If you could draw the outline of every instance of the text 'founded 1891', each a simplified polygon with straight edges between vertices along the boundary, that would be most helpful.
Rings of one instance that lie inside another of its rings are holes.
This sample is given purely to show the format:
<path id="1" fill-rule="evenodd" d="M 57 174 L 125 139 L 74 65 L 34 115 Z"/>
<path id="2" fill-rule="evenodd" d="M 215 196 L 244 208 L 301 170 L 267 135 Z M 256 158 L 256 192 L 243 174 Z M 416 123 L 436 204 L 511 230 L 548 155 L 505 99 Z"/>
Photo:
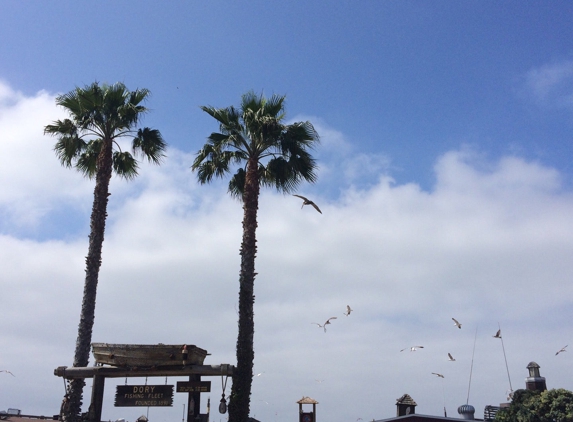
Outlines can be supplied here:
<path id="1" fill-rule="evenodd" d="M 115 406 L 118 407 L 136 407 L 141 406 L 145 407 L 150 406 L 173 406 L 173 385 L 125 385 L 116 387 Z"/>

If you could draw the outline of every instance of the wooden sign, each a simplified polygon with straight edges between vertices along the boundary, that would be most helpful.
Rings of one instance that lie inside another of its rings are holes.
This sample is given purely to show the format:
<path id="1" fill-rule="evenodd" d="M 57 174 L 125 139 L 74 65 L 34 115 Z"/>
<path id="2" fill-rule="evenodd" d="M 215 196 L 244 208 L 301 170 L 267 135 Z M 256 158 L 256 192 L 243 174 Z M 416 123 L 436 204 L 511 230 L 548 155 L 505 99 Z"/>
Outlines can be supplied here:
<path id="1" fill-rule="evenodd" d="M 117 386 L 115 400 L 115 407 L 142 407 L 173 406 L 173 385 L 124 385 L 122 386 Z"/>
<path id="2" fill-rule="evenodd" d="M 211 382 L 209 381 L 191 381 L 187 382 L 177 382 L 177 392 L 210 392 Z"/>

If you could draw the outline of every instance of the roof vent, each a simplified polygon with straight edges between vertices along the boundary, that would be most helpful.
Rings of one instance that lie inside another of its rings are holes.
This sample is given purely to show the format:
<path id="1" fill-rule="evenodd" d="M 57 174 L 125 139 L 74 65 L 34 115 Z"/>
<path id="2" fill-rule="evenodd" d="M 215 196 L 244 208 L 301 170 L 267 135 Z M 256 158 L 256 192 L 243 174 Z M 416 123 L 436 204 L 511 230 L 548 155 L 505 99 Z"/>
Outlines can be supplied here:
<path id="1" fill-rule="evenodd" d="M 472 405 L 466 404 L 458 407 L 458 412 L 461 416 L 463 419 L 470 420 L 474 420 L 474 417 L 475 409 Z"/>

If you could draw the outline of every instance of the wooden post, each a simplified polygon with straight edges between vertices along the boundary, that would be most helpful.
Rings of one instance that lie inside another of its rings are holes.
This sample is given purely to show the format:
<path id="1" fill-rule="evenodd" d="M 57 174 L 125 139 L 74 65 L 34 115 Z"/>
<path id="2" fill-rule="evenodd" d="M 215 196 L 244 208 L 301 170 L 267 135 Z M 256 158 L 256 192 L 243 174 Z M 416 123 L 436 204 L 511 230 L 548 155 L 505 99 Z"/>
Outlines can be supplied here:
<path id="1" fill-rule="evenodd" d="M 101 422 L 102 409 L 104 393 L 105 380 L 105 376 L 99 375 L 94 375 L 93 380 L 92 393 L 91 404 L 89 414 L 89 420 L 92 422 Z"/>
<path id="2" fill-rule="evenodd" d="M 195 422 L 199 418 L 200 412 L 200 392 L 188 392 L 188 409 L 187 422 Z M 189 375 L 189 382 L 197 381 L 201 381 L 201 375 Z"/>

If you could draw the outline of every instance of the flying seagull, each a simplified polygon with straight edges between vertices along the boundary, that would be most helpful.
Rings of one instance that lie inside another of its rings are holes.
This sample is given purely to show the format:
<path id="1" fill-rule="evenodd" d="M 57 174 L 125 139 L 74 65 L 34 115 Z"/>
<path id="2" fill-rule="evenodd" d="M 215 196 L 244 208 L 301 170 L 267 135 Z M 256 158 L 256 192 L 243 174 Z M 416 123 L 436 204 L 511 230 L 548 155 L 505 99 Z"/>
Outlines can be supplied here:
<path id="1" fill-rule="evenodd" d="M 411 346 L 413 347 L 405 348 L 399 351 L 401 352 L 405 350 L 409 350 L 408 349 L 412 352 L 416 351 L 421 348 L 424 348 L 424 346 Z"/>
<path id="2" fill-rule="evenodd" d="M 312 324 L 315 324 L 319 326 L 319 327 L 324 329 L 324 332 L 326 332 L 326 325 L 332 324 L 331 323 L 330 321 L 334 319 L 337 319 L 337 317 L 330 317 L 325 323 L 321 325 L 321 324 L 313 322 Z"/>
<path id="3" fill-rule="evenodd" d="M 454 321 L 454 325 L 458 328 L 461 329 L 461 325 L 462 327 L 461 323 L 460 323 L 454 318 L 451 319 Z"/>
<path id="4" fill-rule="evenodd" d="M 345 316 L 349 316 L 350 314 L 353 310 L 348 304 L 346 307 L 347 309 L 345 313 L 344 314 Z"/>
<path id="5" fill-rule="evenodd" d="M 453 357 L 449 352 L 448 354 L 448 360 L 451 361 L 456 361 L 455 357 L 454 359 Z"/>
<path id="6" fill-rule="evenodd" d="M 303 196 L 294 194 L 293 196 L 299 197 L 299 198 L 303 199 L 303 205 L 301 206 L 301 210 L 305 205 L 312 205 L 318 212 L 322 214 L 322 213 L 318 206 L 312 201 Z"/>
<path id="7" fill-rule="evenodd" d="M 7 370 L 0 370 L 0 372 L 4 372 L 9 374 L 15 377 L 15 375 L 11 372 Z"/>
<path id="8" fill-rule="evenodd" d="M 498 329 L 498 331 L 496 333 L 493 337 L 496 338 L 501 338 L 499 339 L 503 338 L 501 336 L 501 329 Z"/>
<path id="9" fill-rule="evenodd" d="M 441 378 L 444 378 L 444 375 L 437 373 L 433 373 L 433 372 L 431 373 Z"/>
<path id="10" fill-rule="evenodd" d="M 568 347 L 567 345 L 565 346 L 558 351 L 557 351 L 555 355 L 557 356 L 558 354 L 562 352 L 566 352 L 566 350 L 564 350 Z"/>

